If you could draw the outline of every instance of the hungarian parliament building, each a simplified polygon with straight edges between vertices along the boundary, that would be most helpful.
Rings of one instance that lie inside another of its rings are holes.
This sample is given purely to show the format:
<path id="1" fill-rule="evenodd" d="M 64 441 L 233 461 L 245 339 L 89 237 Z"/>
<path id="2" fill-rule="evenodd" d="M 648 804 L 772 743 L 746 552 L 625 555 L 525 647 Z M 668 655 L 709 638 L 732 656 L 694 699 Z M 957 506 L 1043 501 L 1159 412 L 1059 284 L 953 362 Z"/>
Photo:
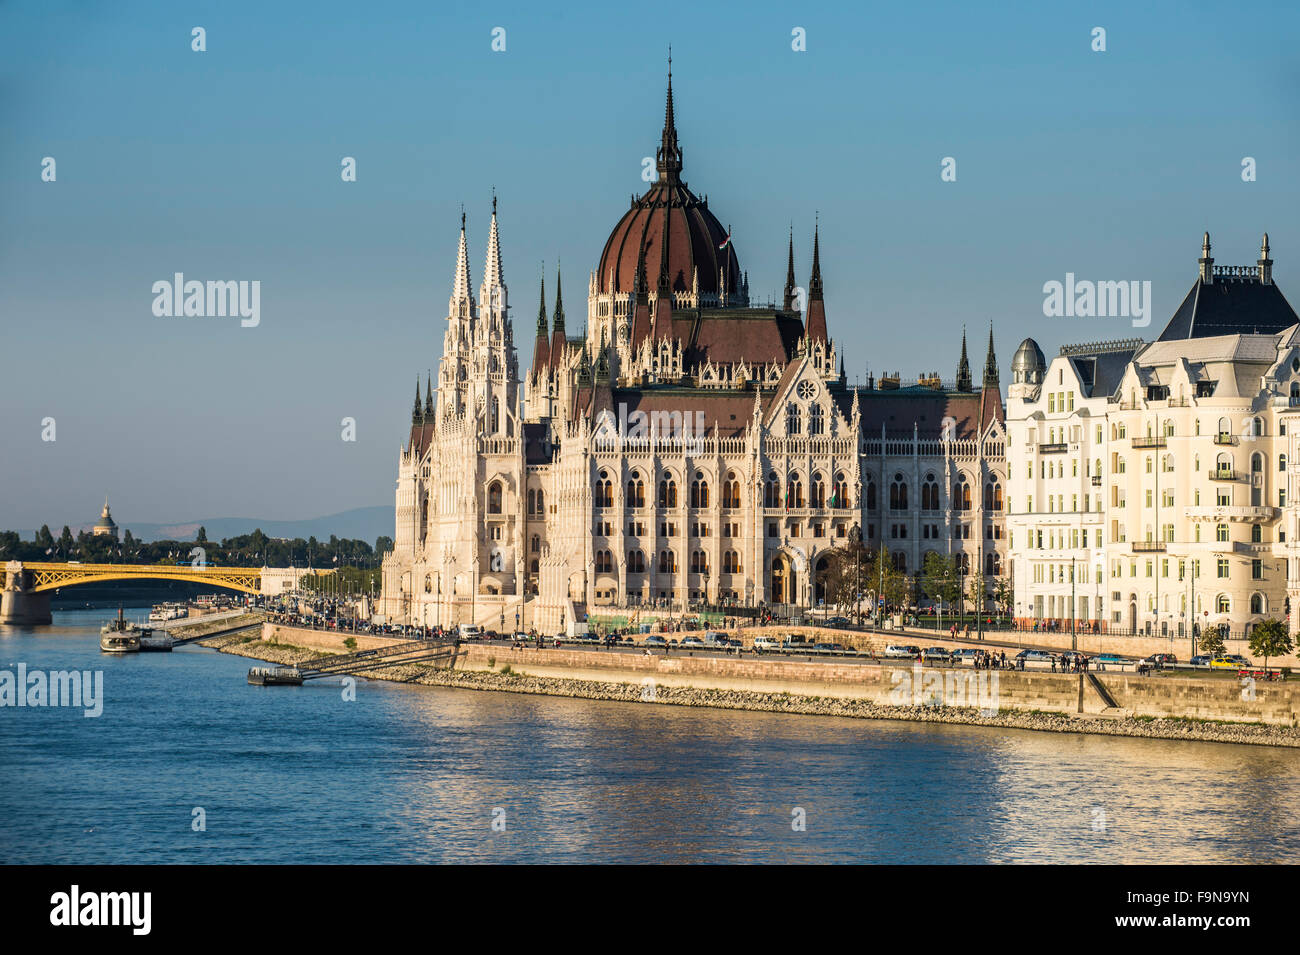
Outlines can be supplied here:
<path id="1" fill-rule="evenodd" d="M 392 621 L 443 627 L 464 623 L 555 632 L 568 623 L 624 608 L 684 608 L 693 603 L 814 607 L 822 600 L 831 551 L 858 538 L 913 575 L 929 550 L 956 558 L 968 573 L 1002 574 L 1005 555 L 1005 424 L 992 336 L 981 380 L 973 380 L 963 338 L 955 382 L 928 375 L 911 384 L 888 375 L 851 388 L 826 313 L 817 233 L 807 288 L 796 285 L 792 236 L 782 304 L 755 304 L 734 243 L 708 204 L 683 179 L 670 78 L 654 183 L 617 221 L 587 282 L 585 328 L 568 329 L 559 275 L 551 314 L 542 290 L 530 367 L 519 366 L 494 199 L 483 278 L 474 297 L 463 217 L 437 379 L 417 388 L 409 439 L 398 462 L 394 549 L 383 562 L 383 611 Z"/>
<path id="2" fill-rule="evenodd" d="M 824 604 L 834 550 L 858 541 L 916 580 L 930 552 L 950 558 L 959 574 L 1003 581 L 1019 620 L 1129 632 L 1179 632 L 1193 620 L 1242 630 L 1266 616 L 1282 616 L 1300 590 L 1300 564 L 1286 556 L 1300 539 L 1289 461 L 1300 461 L 1300 449 L 1287 449 L 1287 418 L 1300 412 L 1299 320 L 1272 282 L 1267 238 L 1256 266 L 1213 268 L 1206 235 L 1198 282 L 1158 340 L 1067 347 L 1050 364 L 1032 339 L 1019 345 L 1004 405 L 991 325 L 981 375 L 973 377 L 963 332 L 955 377 L 882 375 L 850 386 L 825 305 L 818 230 L 814 230 L 808 286 L 797 285 L 792 233 L 781 305 L 753 303 L 735 244 L 709 206 L 684 180 L 670 76 L 654 181 L 616 222 L 587 281 L 585 322 L 570 336 L 558 273 L 551 311 L 542 285 L 530 366 L 520 369 L 494 197 L 482 280 L 475 297 L 463 214 L 437 380 L 417 384 L 408 439 L 398 456 L 394 549 L 384 558 L 381 612 L 393 623 L 557 632 L 573 622 L 722 605 L 790 611 Z"/>

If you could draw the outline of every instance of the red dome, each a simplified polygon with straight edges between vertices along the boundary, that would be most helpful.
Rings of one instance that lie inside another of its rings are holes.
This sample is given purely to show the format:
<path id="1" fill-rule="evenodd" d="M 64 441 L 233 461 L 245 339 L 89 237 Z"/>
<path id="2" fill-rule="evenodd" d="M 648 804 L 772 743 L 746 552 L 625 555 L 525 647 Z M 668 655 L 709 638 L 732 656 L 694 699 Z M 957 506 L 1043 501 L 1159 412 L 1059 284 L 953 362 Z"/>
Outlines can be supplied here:
<path id="1" fill-rule="evenodd" d="M 658 179 L 654 185 L 636 201 L 615 227 L 604 247 L 596 277 L 599 292 L 633 293 L 639 256 L 644 250 L 647 291 L 658 288 L 664 256 L 664 233 L 667 229 L 667 279 L 674 292 L 690 292 L 697 273 L 700 294 L 719 294 L 719 270 L 724 270 L 728 296 L 740 292 L 741 270 L 732 244 L 719 248 L 727 239 L 727 231 L 707 208 L 707 201 L 697 198 L 680 178 L 682 153 L 677 143 L 670 74 L 668 83 L 665 123 L 657 156 Z"/>
<path id="2" fill-rule="evenodd" d="M 728 295 L 738 294 L 741 280 L 740 266 L 732 244 L 719 251 L 727 236 L 727 231 L 707 208 L 706 202 L 694 196 L 685 184 L 659 181 L 638 200 L 617 224 L 604 247 L 597 275 L 599 292 L 633 293 L 639 254 L 644 250 L 647 289 L 653 291 L 658 285 L 663 257 L 663 231 L 667 228 L 667 273 L 670 287 L 677 292 L 691 292 L 693 277 L 697 272 L 701 294 L 719 294 L 719 270 L 725 270 Z"/>

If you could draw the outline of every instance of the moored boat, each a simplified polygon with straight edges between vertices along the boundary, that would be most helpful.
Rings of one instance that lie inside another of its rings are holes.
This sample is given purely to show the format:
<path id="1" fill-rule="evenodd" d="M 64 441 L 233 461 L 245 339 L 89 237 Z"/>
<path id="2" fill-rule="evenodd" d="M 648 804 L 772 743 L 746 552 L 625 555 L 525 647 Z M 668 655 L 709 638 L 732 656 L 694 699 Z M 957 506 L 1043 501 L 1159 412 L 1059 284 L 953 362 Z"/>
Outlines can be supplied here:
<path id="1" fill-rule="evenodd" d="M 270 686 L 281 685 L 300 686 L 303 682 L 303 674 L 297 667 L 276 667 L 272 668 L 256 667 L 248 671 L 247 682 L 251 685 Z"/>
<path id="2" fill-rule="evenodd" d="M 120 606 L 118 616 L 102 625 L 100 645 L 101 651 L 112 653 L 130 653 L 139 652 L 141 648 L 141 637 L 149 635 L 153 632 L 149 629 L 140 630 L 134 623 L 125 620 Z"/>

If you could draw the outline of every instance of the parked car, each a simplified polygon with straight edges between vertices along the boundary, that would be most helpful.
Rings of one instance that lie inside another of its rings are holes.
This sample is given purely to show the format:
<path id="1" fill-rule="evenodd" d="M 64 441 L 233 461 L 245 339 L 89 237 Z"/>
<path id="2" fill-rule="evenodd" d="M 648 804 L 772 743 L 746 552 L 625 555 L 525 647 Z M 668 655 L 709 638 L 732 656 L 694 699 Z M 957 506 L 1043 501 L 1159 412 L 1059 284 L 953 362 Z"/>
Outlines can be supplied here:
<path id="1" fill-rule="evenodd" d="M 1159 667 L 1176 665 L 1178 661 L 1176 655 L 1165 653 L 1157 653 L 1149 656 L 1142 661 L 1145 663 Z"/>
<path id="2" fill-rule="evenodd" d="M 1090 665 L 1096 668 L 1101 669 L 1107 666 L 1119 666 L 1126 662 L 1123 658 L 1116 654 L 1110 653 L 1099 654 L 1091 658 Z"/>
<path id="3" fill-rule="evenodd" d="M 835 655 L 843 655 L 849 652 L 842 644 L 830 642 L 816 643 L 812 649 L 817 652 Z"/>
<path id="4" fill-rule="evenodd" d="M 950 656 L 952 661 L 958 665 L 963 665 L 967 663 L 973 663 L 979 651 L 974 648 L 967 647 L 957 649 L 951 652 Z"/>
<path id="5" fill-rule="evenodd" d="M 1208 655 L 1196 655 L 1191 658 L 1189 662 L 1192 667 L 1209 667 L 1212 658 Z"/>
<path id="6" fill-rule="evenodd" d="M 1051 663 L 1055 658 L 1053 654 L 1046 651 L 1031 649 L 1020 650 L 1015 657 L 1016 660 L 1023 660 L 1027 663 L 1034 662 Z"/>
<path id="7" fill-rule="evenodd" d="M 1235 669 L 1251 666 L 1251 662 L 1241 655 L 1222 655 L 1212 659 L 1210 663 L 1210 668 L 1231 669 Z"/>
<path id="8" fill-rule="evenodd" d="M 885 658 L 918 659 L 922 656 L 921 648 L 911 645 L 895 645 L 891 644 L 886 647 L 885 654 Z"/>
<path id="9" fill-rule="evenodd" d="M 796 634 L 788 634 L 786 638 L 782 643 L 781 648 L 786 651 L 805 651 L 809 649 L 811 645 L 809 641 L 803 636 Z"/>
<path id="10" fill-rule="evenodd" d="M 696 636 L 690 635 L 681 640 L 680 646 L 684 648 L 702 648 L 706 645 L 703 640 Z"/>
<path id="11" fill-rule="evenodd" d="M 923 649 L 921 658 L 924 663 L 941 663 L 948 664 L 953 662 L 953 654 L 948 649 L 941 647 L 931 647 Z"/>
<path id="12" fill-rule="evenodd" d="M 459 630 L 459 636 L 462 640 L 477 639 L 482 636 L 482 632 L 480 628 L 476 626 L 466 625 L 460 625 Z"/>
<path id="13" fill-rule="evenodd" d="M 851 622 L 847 617 L 839 616 L 826 618 L 825 626 L 831 628 L 845 628 L 849 627 Z"/>
<path id="14" fill-rule="evenodd" d="M 648 635 L 643 642 L 643 645 L 648 647 L 653 646 L 660 647 L 664 647 L 668 646 L 668 642 L 663 636 L 656 634 Z"/>
<path id="15" fill-rule="evenodd" d="M 753 647 L 756 652 L 772 651 L 776 651 L 780 649 L 780 643 L 774 638 L 770 636 L 762 635 L 755 638 L 753 642 Z"/>

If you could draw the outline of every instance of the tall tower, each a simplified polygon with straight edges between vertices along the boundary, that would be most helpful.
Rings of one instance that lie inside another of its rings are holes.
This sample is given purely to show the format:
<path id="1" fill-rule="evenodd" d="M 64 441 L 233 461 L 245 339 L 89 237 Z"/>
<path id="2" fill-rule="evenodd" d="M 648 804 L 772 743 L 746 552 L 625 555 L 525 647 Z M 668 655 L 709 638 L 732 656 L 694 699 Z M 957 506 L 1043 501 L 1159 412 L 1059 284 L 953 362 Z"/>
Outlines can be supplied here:
<path id="1" fill-rule="evenodd" d="M 471 372 L 474 396 L 474 413 L 479 417 L 479 428 L 487 435 L 503 434 L 510 430 L 507 419 L 513 416 L 517 398 L 517 358 L 513 342 L 512 324 L 509 318 L 508 289 L 505 282 L 501 258 L 496 196 L 494 196 L 483 282 L 479 294 L 480 311 L 473 338 L 473 360 Z"/>
<path id="2" fill-rule="evenodd" d="M 439 369 L 439 399 L 437 409 L 440 422 L 448 418 L 462 416 L 470 405 L 469 383 L 471 363 L 471 351 L 477 312 L 472 293 L 467 251 L 465 215 L 462 211 L 457 258 Z"/>

